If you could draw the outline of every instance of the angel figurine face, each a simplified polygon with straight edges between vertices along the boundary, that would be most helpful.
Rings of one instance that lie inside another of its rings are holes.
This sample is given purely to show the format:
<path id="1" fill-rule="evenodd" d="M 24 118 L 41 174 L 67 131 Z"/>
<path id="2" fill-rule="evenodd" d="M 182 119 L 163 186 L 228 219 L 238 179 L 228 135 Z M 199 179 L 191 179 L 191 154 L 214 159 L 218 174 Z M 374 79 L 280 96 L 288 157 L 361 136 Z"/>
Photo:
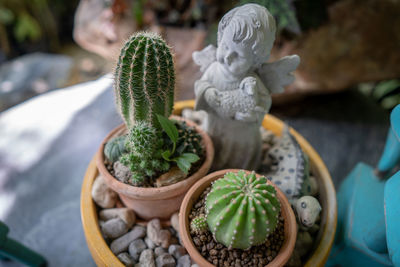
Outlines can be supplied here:
<path id="1" fill-rule="evenodd" d="M 238 43 L 233 41 L 233 35 L 232 31 L 225 31 L 225 32 L 218 46 L 216 54 L 218 61 L 224 66 L 224 70 L 229 72 L 232 75 L 239 76 L 243 76 L 251 69 L 254 64 L 254 56 L 251 47 L 245 45 L 241 42 Z"/>
<path id="2" fill-rule="evenodd" d="M 219 24 L 218 33 L 218 46 L 216 54 L 217 59 L 223 66 L 225 71 L 234 76 L 237 76 L 241 78 L 252 70 L 258 67 L 268 59 L 275 37 L 275 22 L 273 18 L 266 9 L 260 9 L 259 6 L 250 4 L 232 10 L 225 15 Z"/>

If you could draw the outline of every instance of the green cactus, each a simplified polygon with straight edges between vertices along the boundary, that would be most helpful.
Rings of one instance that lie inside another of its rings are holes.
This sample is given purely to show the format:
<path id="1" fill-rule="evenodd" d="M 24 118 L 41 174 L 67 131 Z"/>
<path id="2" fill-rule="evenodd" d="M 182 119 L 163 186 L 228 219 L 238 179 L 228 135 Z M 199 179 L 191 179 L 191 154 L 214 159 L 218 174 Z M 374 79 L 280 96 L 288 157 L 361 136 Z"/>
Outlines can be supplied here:
<path id="1" fill-rule="evenodd" d="M 178 129 L 179 137 L 177 143 L 177 148 L 176 150 L 178 154 L 189 153 L 191 153 L 199 155 L 203 155 L 204 151 L 203 147 L 201 143 L 202 139 L 201 135 L 196 131 L 194 127 L 192 127 L 188 126 L 185 121 L 176 124 L 176 125 Z"/>
<path id="2" fill-rule="evenodd" d="M 185 121 L 180 121 L 172 120 L 172 121 L 177 129 L 178 133 L 178 138 L 176 142 L 176 148 L 175 152 L 173 156 L 178 156 L 184 153 L 192 153 L 200 156 L 204 154 L 204 149 L 202 145 L 202 136 L 196 131 L 194 127 L 188 126 Z M 170 147 L 174 144 L 166 133 L 162 136 L 167 147 Z"/>
<path id="3" fill-rule="evenodd" d="M 236 173 L 227 173 L 224 177 L 213 182 L 211 190 L 206 199 L 206 204 L 207 222 L 210 230 L 213 234 L 215 239 L 219 242 L 230 248 L 248 249 L 252 246 L 262 244 L 267 238 L 269 234 L 273 232 L 276 227 L 280 210 L 280 203 L 276 195 L 276 191 L 274 186 L 267 184 L 267 178 L 263 177 L 256 177 L 254 172 L 247 175 L 243 170 Z"/>
<path id="4" fill-rule="evenodd" d="M 125 145 L 126 137 L 127 136 L 119 136 L 113 138 L 107 142 L 104 148 L 104 154 L 107 159 L 112 163 L 118 161 L 122 154 L 126 153 Z"/>
<path id="5" fill-rule="evenodd" d="M 190 228 L 193 232 L 198 233 L 202 233 L 208 230 L 207 220 L 206 219 L 204 215 L 200 215 L 192 219 L 190 226 Z"/>
<path id="6" fill-rule="evenodd" d="M 137 122 L 131 129 L 127 137 L 125 146 L 129 152 L 120 157 L 120 161 L 125 165 L 129 167 L 132 172 L 131 184 L 138 186 L 142 186 L 147 177 L 152 177 L 161 172 L 169 171 L 170 164 L 162 158 L 163 146 L 163 140 L 161 137 L 161 132 L 146 122 Z"/>
<path id="7" fill-rule="evenodd" d="M 114 87 L 118 109 L 126 124 L 130 129 L 137 121 L 145 121 L 158 129 L 160 126 L 156 115 L 159 114 L 169 118 L 173 107 L 174 96 L 175 76 L 172 56 L 169 48 L 163 39 L 158 35 L 154 33 L 140 32 L 131 36 L 122 49 L 115 72 L 114 79 Z"/>

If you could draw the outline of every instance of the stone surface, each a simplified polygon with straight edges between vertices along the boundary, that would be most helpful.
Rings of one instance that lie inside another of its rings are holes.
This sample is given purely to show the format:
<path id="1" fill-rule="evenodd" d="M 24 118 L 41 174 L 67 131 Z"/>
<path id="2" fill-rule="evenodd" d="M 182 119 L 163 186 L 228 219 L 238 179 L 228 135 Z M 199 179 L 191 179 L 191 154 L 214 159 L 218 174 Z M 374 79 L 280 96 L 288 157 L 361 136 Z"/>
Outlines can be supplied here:
<path id="1" fill-rule="evenodd" d="M 134 259 L 127 253 L 125 252 L 121 253 L 116 257 L 127 267 L 133 267 L 135 263 Z"/>
<path id="2" fill-rule="evenodd" d="M 92 197 L 96 204 L 103 208 L 113 208 L 117 200 L 117 194 L 107 186 L 103 177 L 103 176 L 99 175 L 95 180 L 93 184 L 92 191 Z"/>
<path id="3" fill-rule="evenodd" d="M 168 172 L 163 174 L 159 177 L 156 180 L 156 186 L 159 187 L 165 186 L 169 185 L 174 184 L 185 179 L 188 176 L 184 172 L 177 167 L 175 166 L 176 167 L 172 167 Z"/>
<path id="4" fill-rule="evenodd" d="M 107 221 L 101 226 L 101 230 L 104 236 L 110 238 L 114 239 L 119 237 L 126 233 L 128 230 L 129 229 L 125 222 L 123 221 L 119 218 L 114 218 Z"/>
<path id="5" fill-rule="evenodd" d="M 133 210 L 126 208 L 112 208 L 110 209 L 104 209 L 100 211 L 99 215 L 100 219 L 101 219 L 106 221 L 117 217 L 123 220 L 128 227 L 129 228 L 131 227 L 135 224 L 136 220 L 136 216 Z"/>
<path id="6" fill-rule="evenodd" d="M 185 255 L 179 258 L 177 263 L 177 267 L 191 267 L 191 260 L 189 255 Z"/>
<path id="7" fill-rule="evenodd" d="M 153 249 L 156 247 L 156 246 L 152 240 L 146 236 L 144 240 L 148 248 Z"/>
<path id="8" fill-rule="evenodd" d="M 156 258 L 156 266 L 159 267 L 175 267 L 176 265 L 175 258 L 174 260 L 173 256 L 167 253 L 163 253 L 165 254 L 162 254 Z"/>
<path id="9" fill-rule="evenodd" d="M 178 259 L 187 253 L 186 249 L 182 246 L 173 244 L 169 246 L 168 253 L 172 255 L 176 259 Z"/>
<path id="10" fill-rule="evenodd" d="M 129 168 L 118 161 L 117 161 L 113 164 L 114 172 L 114 176 L 120 181 L 124 183 L 127 183 L 130 178 L 131 178 L 132 174 Z"/>
<path id="11" fill-rule="evenodd" d="M 170 244 L 171 240 L 171 235 L 170 231 L 161 228 L 161 224 L 159 219 L 154 219 L 147 223 L 147 237 L 149 237 L 157 246 L 161 246 L 160 245 L 164 248 L 168 248 Z"/>
<path id="12" fill-rule="evenodd" d="M 141 253 L 139 261 L 140 265 L 144 267 L 153 267 L 157 266 L 155 264 L 154 257 L 154 253 L 152 249 L 146 249 Z"/>
<path id="13" fill-rule="evenodd" d="M 135 261 L 138 261 L 139 257 L 143 250 L 147 249 L 147 247 L 145 243 L 142 239 L 137 239 L 130 243 L 128 250 L 129 250 L 129 253 L 131 256 Z"/>
<path id="14" fill-rule="evenodd" d="M 156 247 L 154 250 L 155 256 L 157 257 L 165 253 L 167 253 L 167 252 L 164 248 L 160 247 Z"/>
<path id="15" fill-rule="evenodd" d="M 115 240 L 110 244 L 110 248 L 111 250 L 114 254 L 118 254 L 127 250 L 131 242 L 137 239 L 142 238 L 145 236 L 145 228 L 141 226 L 136 225 L 131 231 L 122 236 Z"/>
<path id="16" fill-rule="evenodd" d="M 179 232 L 179 213 L 177 212 L 175 213 L 171 216 L 170 221 L 172 226 L 175 230 L 175 231 Z"/>

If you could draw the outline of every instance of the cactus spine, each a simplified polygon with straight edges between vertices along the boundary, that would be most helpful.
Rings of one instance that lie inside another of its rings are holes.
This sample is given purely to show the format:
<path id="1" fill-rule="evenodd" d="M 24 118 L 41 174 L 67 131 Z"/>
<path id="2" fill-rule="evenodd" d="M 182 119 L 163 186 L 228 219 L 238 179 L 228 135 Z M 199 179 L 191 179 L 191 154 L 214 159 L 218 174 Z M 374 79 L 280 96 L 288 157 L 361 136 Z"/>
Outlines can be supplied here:
<path id="1" fill-rule="evenodd" d="M 280 203 L 277 197 L 275 188 L 267 183 L 266 177 L 256 177 L 254 172 L 248 175 L 243 170 L 237 173 L 228 173 L 222 178 L 217 180 L 213 183 L 212 188 L 206 199 L 206 204 L 207 222 L 210 230 L 213 234 L 215 239 L 219 242 L 230 248 L 248 249 L 252 246 L 262 244 L 267 238 L 269 234 L 273 232 L 276 227 L 280 210 Z"/>
<path id="2" fill-rule="evenodd" d="M 129 129 L 138 121 L 145 121 L 154 127 L 159 128 L 159 124 L 156 115 L 159 114 L 169 118 L 173 107 L 175 78 L 172 55 L 169 48 L 163 39 L 158 35 L 154 33 L 141 32 L 131 36 L 122 49 L 119 58 L 115 72 L 114 87 L 117 105 L 120 112 Z"/>

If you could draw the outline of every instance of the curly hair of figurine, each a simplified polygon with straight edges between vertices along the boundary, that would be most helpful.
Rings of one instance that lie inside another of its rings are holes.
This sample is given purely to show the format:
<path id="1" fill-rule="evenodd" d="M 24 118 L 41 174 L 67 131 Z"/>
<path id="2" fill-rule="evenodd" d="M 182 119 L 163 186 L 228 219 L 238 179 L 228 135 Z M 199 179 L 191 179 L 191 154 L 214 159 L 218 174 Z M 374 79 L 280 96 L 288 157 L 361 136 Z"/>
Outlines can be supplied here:
<path id="1" fill-rule="evenodd" d="M 266 8 L 255 4 L 248 4 L 234 8 L 223 16 L 218 26 L 218 45 L 222 38 L 224 31 L 229 27 L 233 33 L 233 41 L 237 43 L 241 42 L 246 43 L 253 43 L 252 49 L 254 56 L 255 64 L 259 65 L 267 61 L 275 39 L 276 27 L 275 21 L 273 17 Z"/>

